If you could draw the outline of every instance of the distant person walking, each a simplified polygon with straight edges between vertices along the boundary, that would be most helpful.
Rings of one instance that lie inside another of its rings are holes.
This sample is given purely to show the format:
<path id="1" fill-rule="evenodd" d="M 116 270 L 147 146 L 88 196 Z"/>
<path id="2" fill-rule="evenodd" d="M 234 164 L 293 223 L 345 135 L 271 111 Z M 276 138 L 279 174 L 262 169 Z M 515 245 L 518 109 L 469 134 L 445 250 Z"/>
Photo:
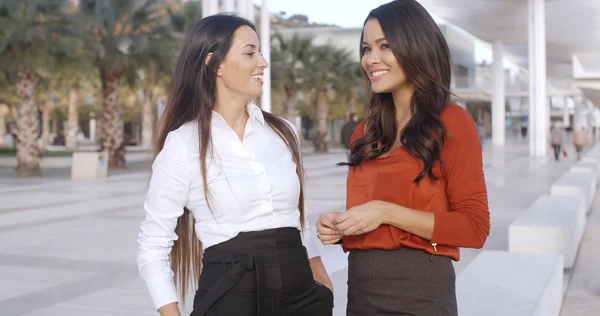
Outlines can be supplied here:
<path id="1" fill-rule="evenodd" d="M 555 160 L 558 161 L 560 157 L 560 155 L 564 140 L 564 132 L 562 128 L 558 126 L 552 126 L 551 128 L 551 132 L 550 136 L 551 140 L 551 144 L 553 148 L 554 152 Z"/>
<path id="2" fill-rule="evenodd" d="M 355 113 L 351 113 L 349 117 L 349 121 L 343 125 L 341 132 L 341 140 L 343 144 L 347 151 L 347 159 L 349 163 L 350 161 L 350 155 L 351 139 L 352 135 L 354 132 L 359 123 L 358 120 L 357 116 Z"/>
<path id="3" fill-rule="evenodd" d="M 482 120 L 479 120 L 477 124 L 477 129 L 480 140 L 482 146 L 482 148 L 484 144 L 484 140 L 486 136 L 486 129 L 485 125 Z"/>
<path id="4" fill-rule="evenodd" d="M 577 155 L 577 159 L 580 160 L 581 158 L 582 151 L 585 143 L 586 132 L 585 127 L 580 127 L 582 128 L 576 129 L 573 132 L 573 143 L 575 147 Z"/>

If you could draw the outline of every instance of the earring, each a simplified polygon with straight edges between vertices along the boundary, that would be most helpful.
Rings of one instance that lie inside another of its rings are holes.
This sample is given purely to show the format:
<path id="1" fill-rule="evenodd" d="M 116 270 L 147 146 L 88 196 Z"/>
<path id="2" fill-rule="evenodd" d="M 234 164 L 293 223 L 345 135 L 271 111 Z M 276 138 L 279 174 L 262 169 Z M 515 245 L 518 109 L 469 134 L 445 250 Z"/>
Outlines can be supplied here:
<path id="1" fill-rule="evenodd" d="M 221 77 L 222 75 L 221 71 L 220 73 L 219 71 L 217 74 L 218 77 Z"/>

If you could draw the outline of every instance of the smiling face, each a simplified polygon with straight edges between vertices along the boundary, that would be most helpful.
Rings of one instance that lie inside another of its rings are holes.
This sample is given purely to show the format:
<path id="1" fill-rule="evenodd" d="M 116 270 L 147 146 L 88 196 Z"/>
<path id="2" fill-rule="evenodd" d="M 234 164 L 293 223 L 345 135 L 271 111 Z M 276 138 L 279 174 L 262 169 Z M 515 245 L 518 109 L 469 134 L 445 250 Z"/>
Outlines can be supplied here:
<path id="1" fill-rule="evenodd" d="M 259 51 L 259 40 L 255 31 L 251 28 L 244 25 L 235 31 L 231 46 L 223 62 L 218 69 L 217 89 L 221 92 L 226 92 L 230 95 L 238 95 L 248 99 L 258 97 L 262 94 L 263 78 L 264 69 L 269 66 Z"/>
<path id="2" fill-rule="evenodd" d="M 372 18 L 367 21 L 363 29 L 363 39 L 361 53 L 362 55 L 361 64 L 371 83 L 371 87 L 374 93 L 393 93 L 402 90 L 408 86 L 409 82 L 404 71 L 399 64 L 385 35 L 378 20 Z"/>

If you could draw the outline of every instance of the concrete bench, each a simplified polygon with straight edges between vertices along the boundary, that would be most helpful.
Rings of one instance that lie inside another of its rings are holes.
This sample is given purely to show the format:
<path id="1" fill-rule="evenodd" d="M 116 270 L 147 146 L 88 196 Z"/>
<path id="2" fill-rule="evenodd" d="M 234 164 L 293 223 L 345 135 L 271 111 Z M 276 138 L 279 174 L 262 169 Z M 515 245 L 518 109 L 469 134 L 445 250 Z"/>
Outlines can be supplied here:
<path id="1" fill-rule="evenodd" d="M 589 156 L 599 158 L 600 156 L 600 144 L 597 144 L 588 150 L 584 152 L 584 157 L 587 156 Z"/>
<path id="2" fill-rule="evenodd" d="M 84 151 L 74 152 L 72 156 L 71 179 L 74 180 L 90 180 L 104 178 L 107 176 L 108 166 L 108 161 L 109 157 L 108 152 Z"/>
<path id="3" fill-rule="evenodd" d="M 551 195 L 558 196 L 581 196 L 585 198 L 586 209 L 588 213 L 592 205 L 596 189 L 597 180 L 595 174 L 589 173 L 573 172 L 569 171 L 552 184 L 550 191 Z"/>
<path id="4" fill-rule="evenodd" d="M 597 151 L 593 150 L 595 151 L 590 150 L 590 151 L 584 153 L 583 156 L 583 157 L 587 157 L 600 158 L 600 151 Z"/>
<path id="5" fill-rule="evenodd" d="M 456 278 L 456 290 L 459 316 L 558 316 L 561 308 L 563 295 L 563 257 L 558 255 L 546 255 L 497 251 L 482 251 Z"/>
<path id="6" fill-rule="evenodd" d="M 587 156 L 583 156 L 581 160 L 572 166 L 571 165 L 570 171 L 574 172 L 585 173 L 591 173 L 596 175 L 596 180 L 600 179 L 600 156 L 597 157 L 585 155 Z"/>
<path id="7" fill-rule="evenodd" d="M 509 244 L 509 251 L 543 254 L 554 254 L 564 256 L 564 268 L 572 268 L 576 257 L 586 224 L 586 218 L 585 198 L 578 196 L 558 196 L 542 195 L 524 212 L 513 222 L 509 226 L 508 230 Z"/>

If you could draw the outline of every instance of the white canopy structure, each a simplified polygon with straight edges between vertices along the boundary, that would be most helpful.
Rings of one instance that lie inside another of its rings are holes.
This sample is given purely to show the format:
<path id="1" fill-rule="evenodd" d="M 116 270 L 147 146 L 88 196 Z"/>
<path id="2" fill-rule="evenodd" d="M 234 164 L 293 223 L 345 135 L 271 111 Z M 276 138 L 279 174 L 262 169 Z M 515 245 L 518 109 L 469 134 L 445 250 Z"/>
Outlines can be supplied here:
<path id="1" fill-rule="evenodd" d="M 494 145 L 499 146 L 504 144 L 505 117 L 504 108 L 506 96 L 503 77 L 502 58 L 503 54 L 529 70 L 529 125 L 530 155 L 534 157 L 546 156 L 547 146 L 547 137 L 550 117 L 547 87 L 549 82 L 555 89 L 552 94 L 566 96 L 580 93 L 595 105 L 600 107 L 600 1 L 595 0 L 444 0 L 418 0 L 430 13 L 456 26 L 493 45 L 494 59 L 492 70 L 494 84 L 492 86 L 492 136 Z"/>

